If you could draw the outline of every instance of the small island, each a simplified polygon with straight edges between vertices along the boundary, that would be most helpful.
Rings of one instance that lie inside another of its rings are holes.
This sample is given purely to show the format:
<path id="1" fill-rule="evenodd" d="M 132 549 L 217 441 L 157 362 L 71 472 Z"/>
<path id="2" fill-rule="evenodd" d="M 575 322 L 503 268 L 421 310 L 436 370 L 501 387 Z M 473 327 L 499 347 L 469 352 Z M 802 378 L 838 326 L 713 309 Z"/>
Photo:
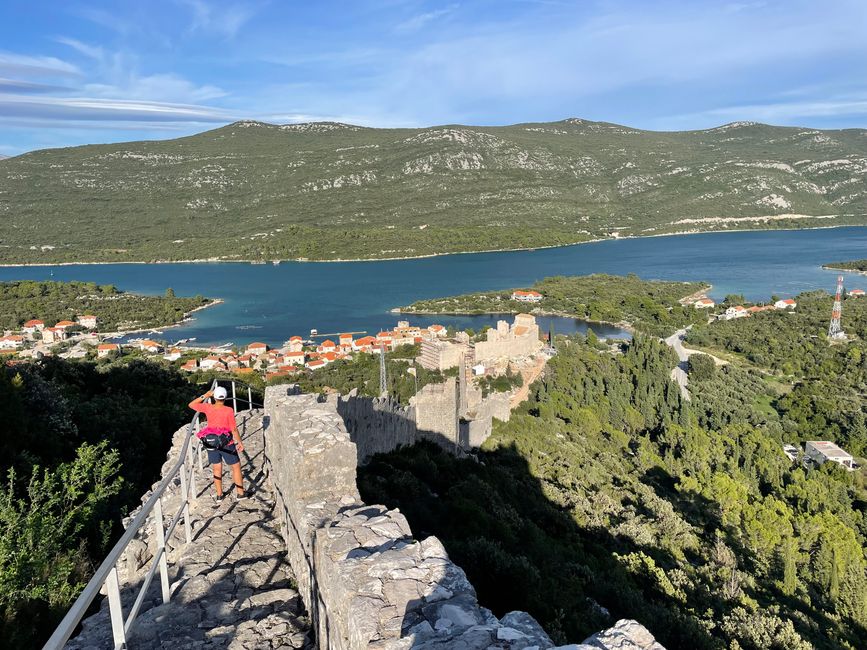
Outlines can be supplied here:
<path id="1" fill-rule="evenodd" d="M 825 264 L 821 268 L 831 270 L 839 270 L 851 272 L 863 273 L 867 274 L 867 259 L 860 259 L 858 260 L 842 261 Z"/>
<path id="2" fill-rule="evenodd" d="M 415 314 L 511 314 L 525 312 L 543 315 L 556 315 L 606 323 L 656 334 L 669 334 L 677 329 L 706 319 L 706 315 L 691 305 L 704 297 L 711 286 L 705 283 L 644 280 L 633 274 L 622 276 L 601 274 L 582 276 L 556 276 L 543 279 L 530 288 L 510 289 L 417 301 L 398 310 L 402 313 Z"/>

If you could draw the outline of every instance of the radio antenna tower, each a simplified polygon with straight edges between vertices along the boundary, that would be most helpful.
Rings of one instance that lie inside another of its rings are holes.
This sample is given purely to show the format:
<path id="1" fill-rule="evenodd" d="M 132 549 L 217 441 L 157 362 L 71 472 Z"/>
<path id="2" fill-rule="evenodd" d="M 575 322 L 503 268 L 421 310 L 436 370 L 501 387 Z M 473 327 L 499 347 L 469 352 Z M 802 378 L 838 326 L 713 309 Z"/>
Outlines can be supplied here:
<path id="1" fill-rule="evenodd" d="M 843 284 L 844 278 L 838 275 L 836 294 L 832 310 L 832 316 L 828 332 L 828 338 L 833 340 L 845 338 L 845 334 L 842 328 L 841 321 Z"/>
<path id="2" fill-rule="evenodd" d="M 379 379 L 380 397 L 386 397 L 388 393 L 387 386 L 387 382 L 385 358 L 385 345 L 380 346 L 380 374 Z"/>

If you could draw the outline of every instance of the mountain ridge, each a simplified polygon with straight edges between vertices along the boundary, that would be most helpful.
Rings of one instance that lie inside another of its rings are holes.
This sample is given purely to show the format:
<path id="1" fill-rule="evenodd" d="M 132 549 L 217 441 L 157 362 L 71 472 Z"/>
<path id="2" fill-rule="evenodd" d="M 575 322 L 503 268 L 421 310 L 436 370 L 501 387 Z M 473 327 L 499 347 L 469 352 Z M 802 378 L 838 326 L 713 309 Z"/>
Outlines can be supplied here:
<path id="1" fill-rule="evenodd" d="M 35 151 L 0 162 L 0 263 L 217 259 L 375 259 L 561 245 L 604 238 L 752 228 L 790 228 L 867 224 L 867 129 L 822 130 L 737 121 L 706 130 L 673 132 L 644 131 L 611 123 L 569 118 L 555 122 L 530 122 L 507 126 L 445 126 L 381 129 L 327 121 L 277 125 L 247 119 L 174 140 L 132 142 Z"/>

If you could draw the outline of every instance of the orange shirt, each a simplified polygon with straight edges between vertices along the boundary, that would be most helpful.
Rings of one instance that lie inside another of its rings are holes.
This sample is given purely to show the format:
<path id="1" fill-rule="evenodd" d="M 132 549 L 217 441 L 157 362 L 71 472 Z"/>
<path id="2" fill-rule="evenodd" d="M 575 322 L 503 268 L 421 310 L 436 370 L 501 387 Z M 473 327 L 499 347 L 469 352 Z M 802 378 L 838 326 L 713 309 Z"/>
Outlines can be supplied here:
<path id="1" fill-rule="evenodd" d="M 205 403 L 199 403 L 192 406 L 193 410 L 205 414 L 207 419 L 207 426 L 211 428 L 225 429 L 229 431 L 233 430 L 235 426 L 235 418 L 233 409 L 230 406 Z"/>

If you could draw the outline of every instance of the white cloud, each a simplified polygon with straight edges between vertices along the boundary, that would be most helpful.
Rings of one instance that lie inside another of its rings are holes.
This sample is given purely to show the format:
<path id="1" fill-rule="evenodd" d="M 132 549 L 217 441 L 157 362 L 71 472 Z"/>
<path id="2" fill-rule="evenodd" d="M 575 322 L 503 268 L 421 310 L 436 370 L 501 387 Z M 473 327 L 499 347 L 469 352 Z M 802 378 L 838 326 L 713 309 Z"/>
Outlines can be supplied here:
<path id="1" fill-rule="evenodd" d="M 240 4 L 227 5 L 225 4 L 213 5 L 203 0 L 177 0 L 182 4 L 190 8 L 193 14 L 193 22 L 191 26 L 191 31 L 199 31 L 215 33 L 229 39 L 234 38 L 242 27 L 253 17 L 255 11 L 251 6 Z"/>
<path id="2" fill-rule="evenodd" d="M 54 57 L 42 56 L 30 56 L 6 52 L 0 52 L 0 71 L 11 74 L 35 76 L 75 76 L 80 74 L 80 70 L 72 64 Z"/>
<path id="3" fill-rule="evenodd" d="M 399 32 L 406 32 L 417 31 L 432 21 L 453 13 L 459 8 L 459 4 L 453 4 L 441 9 L 419 14 L 408 19 L 396 25 L 395 30 Z"/>
<path id="4" fill-rule="evenodd" d="M 99 61 L 103 59 L 105 54 L 103 48 L 96 46 L 89 45 L 73 38 L 63 37 L 57 37 L 55 40 L 60 43 L 68 46 L 87 57 L 91 59 Z"/>
<path id="5" fill-rule="evenodd" d="M 93 83 L 85 84 L 82 90 L 89 95 L 104 98 L 117 98 L 152 101 L 190 103 L 196 103 L 226 96 L 226 91 L 212 85 L 197 85 L 183 78 L 173 74 L 157 74 L 145 76 L 139 76 L 133 73 L 129 73 L 120 78 L 119 83 Z"/>
<path id="6" fill-rule="evenodd" d="M 774 124 L 785 124 L 802 123 L 814 118 L 824 118 L 846 116 L 867 116 L 867 96 L 859 98 L 834 98 L 817 100 L 738 105 L 711 109 L 701 112 L 677 116 L 671 119 L 679 121 L 692 122 L 704 120 L 713 123 L 735 120 L 750 120 Z"/>
<path id="7" fill-rule="evenodd" d="M 137 100 L 109 99 L 86 97 L 27 97 L 15 95 L 0 95 L 0 119 L 10 118 L 37 121 L 55 121 L 59 123 L 74 121 L 121 121 L 194 122 L 213 123 L 232 121 L 236 117 L 221 109 L 199 105 Z"/>

